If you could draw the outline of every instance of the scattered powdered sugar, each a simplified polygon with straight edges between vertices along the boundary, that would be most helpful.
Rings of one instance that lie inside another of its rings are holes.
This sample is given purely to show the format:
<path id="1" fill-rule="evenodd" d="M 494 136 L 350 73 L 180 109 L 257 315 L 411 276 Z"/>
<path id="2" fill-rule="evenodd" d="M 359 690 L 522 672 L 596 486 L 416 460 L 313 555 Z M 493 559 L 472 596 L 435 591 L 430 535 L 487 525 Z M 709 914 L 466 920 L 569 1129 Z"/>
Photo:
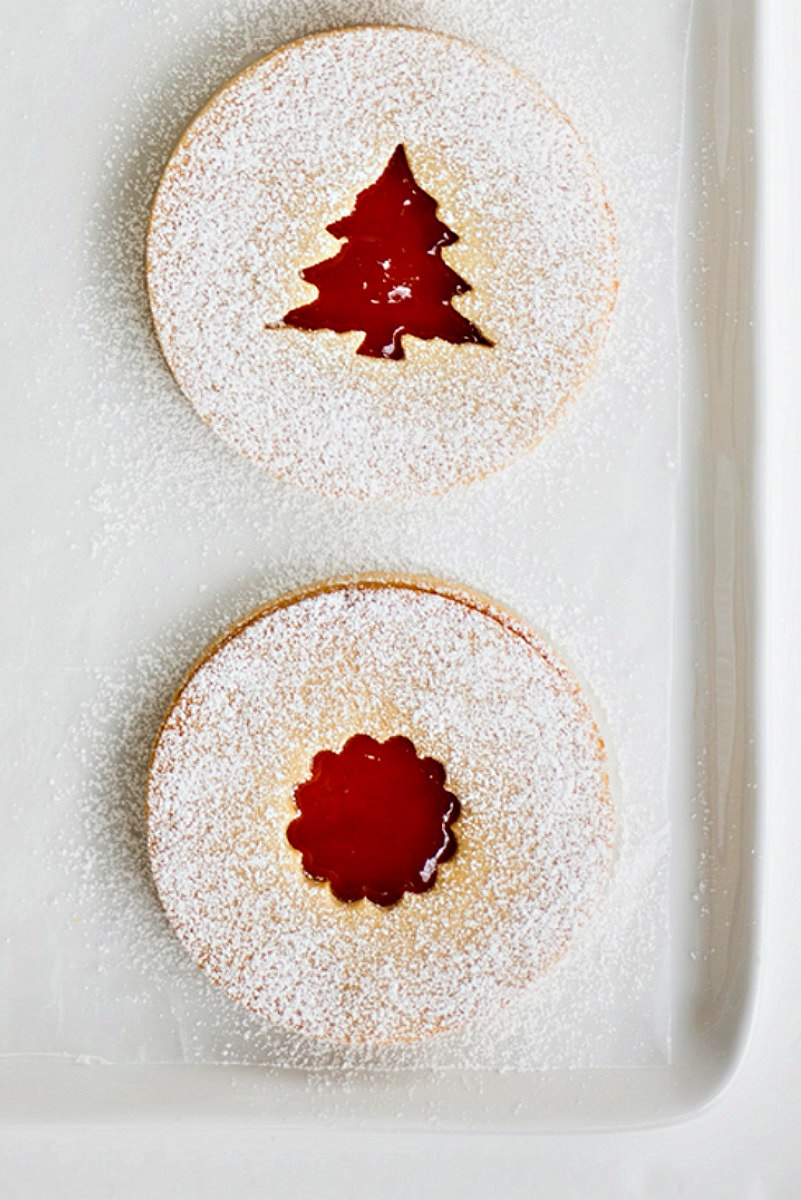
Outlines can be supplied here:
<path id="1" fill-rule="evenodd" d="M 277 52 L 224 87 L 191 125 L 167 166 L 155 200 L 148 238 L 148 282 L 155 323 L 168 362 L 182 390 L 214 429 L 274 475 L 330 495 L 393 496 L 439 493 L 506 465 L 541 438 L 592 370 L 611 316 L 617 284 L 614 224 L 598 173 L 568 120 L 535 84 L 500 60 L 452 38 L 418 30 L 373 27 L 318 35 Z M 495 344 L 490 348 L 405 338 L 404 361 L 373 360 L 354 354 L 362 335 L 290 329 L 280 324 L 287 311 L 314 298 L 315 290 L 301 280 L 301 268 L 330 257 L 338 245 L 325 227 L 350 212 L 357 194 L 379 177 L 396 145 L 404 145 L 417 181 L 438 201 L 440 218 L 460 235 L 443 256 L 474 289 L 454 302 Z"/>
<path id="2" fill-rule="evenodd" d="M 118 41 L 106 29 L 100 40 L 108 71 L 96 72 L 97 45 L 77 35 L 68 40 L 62 80 L 54 68 L 31 121 L 54 128 L 59 99 L 71 172 L 62 203 L 74 225 L 54 217 L 42 269 L 50 352 L 29 358 L 26 414 L 43 460 L 37 490 L 47 511 L 35 521 L 16 559 L 31 583 L 19 604 L 20 629 L 31 619 L 24 678 L 43 681 L 27 709 L 20 691 L 19 744 L 36 735 L 36 762 L 19 793 L 27 797 L 16 827 L 40 856 L 20 884 L 37 921 L 11 926 L 8 969 L 51 1003 L 19 1005 L 3 1027 L 7 1049 L 97 1056 L 115 1062 L 239 1062 L 281 1067 L 471 1068 L 526 1069 L 663 1063 L 670 1053 L 664 999 L 668 849 L 666 789 L 674 612 L 670 584 L 676 567 L 675 482 L 684 451 L 677 427 L 673 206 L 677 181 L 680 58 L 670 37 L 682 36 L 683 0 L 649 31 L 619 6 L 546 0 L 535 8 L 509 0 L 493 5 L 233 0 L 223 11 L 189 1 L 178 8 L 129 11 Z M 199 106 L 237 72 L 283 43 L 333 25 L 401 21 L 456 33 L 506 57 L 544 85 L 585 136 L 607 182 L 620 233 L 621 295 L 597 374 L 533 455 L 469 488 L 394 503 L 325 498 L 277 482 L 214 436 L 182 399 L 166 370 L 151 328 L 141 260 L 151 199 L 169 152 Z M 147 866 L 144 801 L 151 744 L 183 674 L 212 638 L 249 609 L 309 580 L 354 571 L 414 571 L 462 581 L 510 604 L 547 636 L 583 684 L 607 745 L 619 840 L 616 869 L 595 914 L 561 962 L 502 1012 L 414 1046 L 336 1047 L 289 1031 L 236 1005 L 194 965 L 160 909 Z M 634 94 L 632 78 L 655 80 Z"/>
<path id="3" fill-rule="evenodd" d="M 195 960 L 235 998 L 257 1013 L 319 1038 L 370 1043 L 414 1041 L 492 1013 L 532 979 L 554 965 L 594 908 L 612 862 L 613 820 L 602 741 L 577 685 L 540 639 L 480 599 L 423 580 L 362 580 L 311 590 L 258 616 L 213 650 L 184 685 L 160 734 L 151 770 L 149 793 L 150 853 L 163 907 Z M 334 898 L 328 886 L 308 879 L 285 833 L 295 814 L 293 794 L 320 749 L 338 750 L 355 733 L 409 737 L 420 754 L 436 756 L 461 804 L 457 856 L 441 865 L 436 887 L 385 910 L 366 901 L 347 906 Z"/>

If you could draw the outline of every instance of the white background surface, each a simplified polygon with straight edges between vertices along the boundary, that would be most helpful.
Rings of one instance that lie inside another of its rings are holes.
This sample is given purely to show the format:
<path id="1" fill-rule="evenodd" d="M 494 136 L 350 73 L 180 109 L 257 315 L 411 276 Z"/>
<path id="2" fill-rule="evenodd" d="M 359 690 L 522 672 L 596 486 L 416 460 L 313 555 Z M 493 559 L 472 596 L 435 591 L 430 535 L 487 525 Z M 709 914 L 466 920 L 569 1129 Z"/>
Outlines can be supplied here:
<path id="1" fill-rule="evenodd" d="M 754 913 L 748 824 L 732 814 L 750 794 L 740 732 L 731 727 L 732 681 L 752 667 L 731 633 L 735 566 L 728 541 L 723 555 L 698 554 L 698 569 L 688 543 L 690 482 L 707 477 L 695 449 L 706 412 L 717 455 L 719 427 L 751 407 L 750 389 L 727 386 L 751 346 L 735 317 L 752 299 L 718 229 L 721 210 L 743 212 L 749 230 L 750 155 L 743 149 L 740 55 L 751 51 L 750 22 L 734 30 L 723 0 L 689 33 L 690 0 L 662 0 L 632 21 L 631 0 L 504 0 L 489 11 L 478 0 L 235 0 L 228 19 L 212 0 L 171 0 L 161 10 L 90 0 L 65 10 L 60 0 L 41 0 L 17 14 L 5 72 L 11 188 L 4 219 L 9 403 L 2 449 L 11 513 L 3 639 L 13 697 L 0 745 L 3 817 L 9 834 L 0 840 L 0 970 L 15 980 L 0 1011 L 1 1069 L 18 1072 L 17 1112 L 102 1113 L 124 1072 L 65 1073 L 57 1087 L 58 1055 L 107 1064 L 240 1062 L 283 1068 L 239 1081 L 262 1113 L 332 1121 L 331 1081 L 300 1079 L 285 1068 L 335 1065 L 344 1058 L 234 1008 L 196 969 L 172 933 L 154 894 L 144 845 L 143 800 L 149 755 L 164 710 L 188 665 L 229 622 L 288 586 L 342 572 L 405 569 L 465 581 L 510 605 L 544 632 L 586 688 L 610 753 L 620 849 L 612 882 L 579 945 L 518 1004 L 463 1034 L 366 1059 L 373 1077 L 341 1091 L 343 1111 L 358 1117 L 544 1128 L 645 1119 L 644 1099 L 655 1088 L 674 1103 L 649 1100 L 660 1113 L 687 1110 L 736 1055 L 723 1010 L 736 1011 L 753 975 L 745 926 Z M 181 398 L 158 352 L 140 270 L 149 202 L 173 143 L 197 105 L 250 58 L 329 22 L 401 19 L 480 38 L 538 76 L 595 147 L 619 226 L 623 283 L 607 350 L 578 402 L 536 453 L 470 489 L 402 505 L 327 500 L 274 481 L 214 437 Z M 726 490 L 710 482 L 719 510 L 710 522 L 743 537 L 736 499 L 751 464 L 751 440 L 720 447 Z M 231 1072 L 183 1072 L 183 1097 L 172 1111 L 184 1115 L 227 1111 Z M 697 233 L 725 249 L 708 270 L 714 301 L 697 308 L 700 289 L 692 281 L 677 307 L 679 260 L 699 272 Z M 713 633 L 718 676 L 709 672 L 691 603 L 716 564 L 714 605 L 699 599 Z M 141 1072 L 130 1081 L 144 1117 L 180 1073 Z M 695 352 L 696 327 L 713 348 L 707 407 Z M 722 729 L 711 743 L 692 728 L 707 699 Z M 464 1083 L 452 1073 L 427 1080 L 419 1070 L 434 1065 L 472 1068 Z M 668 860 L 677 914 L 667 938 Z M 76 1092 L 88 1085 L 93 1098 L 80 1110 Z M 693 116 L 683 120 L 683 97 L 694 95 Z M 707 313 L 732 313 L 722 331 Z M 371 1090 L 378 1065 L 393 1074 Z M 746 180 L 725 206 L 732 178 Z M 412 1065 L 416 1077 L 400 1078 L 398 1066 Z"/>
<path id="2" fill-rule="evenodd" d="M 799 815 L 799 730 L 798 635 L 800 522 L 796 473 L 801 451 L 798 409 L 801 381 L 796 349 L 801 319 L 798 282 L 801 270 L 797 230 L 801 199 L 795 114 L 801 107 L 801 94 L 794 68 L 801 54 L 797 5 L 765 4 L 768 39 L 763 43 L 771 115 L 761 165 L 769 184 L 763 211 L 765 278 L 768 303 L 762 330 L 764 344 L 762 404 L 768 416 L 764 471 L 767 495 L 763 519 L 767 619 L 763 668 L 771 679 L 765 721 L 766 896 L 761 988 L 754 1029 L 744 1063 L 724 1096 L 707 1112 L 678 1126 L 632 1133 L 523 1137 L 393 1135 L 271 1130 L 256 1126 L 87 1128 L 9 1128 L 0 1135 L 0 1178 L 4 1194 L 15 1197 L 176 1196 L 407 1196 L 686 1197 L 739 1198 L 796 1197 L 801 1187 L 799 1033 L 799 945 L 801 938 L 798 879 Z"/>
<path id="3" fill-rule="evenodd" d="M 689 348 L 682 388 L 678 360 L 696 322 L 707 336 L 706 310 L 675 306 L 680 182 L 685 168 L 691 210 L 698 204 L 699 120 L 682 121 L 685 76 L 701 73 L 687 65 L 689 0 L 662 0 L 632 22 L 630 0 L 608 0 L 603 21 L 594 0 L 503 0 L 488 13 L 479 2 L 416 6 L 411 0 L 350 0 L 332 9 L 319 0 L 236 0 L 226 22 L 214 0 L 173 0 L 157 11 L 101 0 L 65 10 L 59 0 L 38 0 L 16 18 L 14 52 L 2 80 L 9 94 L 13 189 L 4 210 L 10 341 L 5 481 L 13 498 L 9 534 L 14 556 L 5 612 L 13 704 L 0 758 L 6 838 L 0 840 L 0 967 L 17 981 L 0 1013 L 0 1047 L 4 1054 L 69 1055 L 111 1063 L 245 1062 L 283 1067 L 361 1063 L 249 1019 L 198 973 L 164 920 L 148 872 L 142 817 L 148 755 L 162 715 L 188 665 L 231 620 L 290 586 L 357 570 L 405 570 L 465 581 L 514 608 L 554 645 L 586 690 L 608 748 L 618 822 L 618 862 L 604 901 L 573 951 L 517 1005 L 452 1037 L 368 1057 L 368 1065 L 567 1070 L 565 1124 L 576 1124 L 575 1093 L 589 1090 L 577 1069 L 592 1068 L 605 1122 L 620 1117 L 621 1066 L 656 1067 L 680 1061 L 686 1000 L 727 963 L 748 958 L 741 929 L 722 940 L 705 899 L 708 866 L 686 877 L 676 938 L 668 943 L 668 869 L 724 804 L 712 779 L 708 804 L 699 796 L 692 669 L 700 654 L 689 610 L 712 555 L 691 567 L 685 480 L 695 479 L 703 384 Z M 140 266 L 149 203 L 167 155 L 194 108 L 248 59 L 334 19 L 430 21 L 505 52 L 556 95 L 597 152 L 620 233 L 622 286 L 608 347 L 592 379 L 537 453 L 469 489 L 402 505 L 327 500 L 270 479 L 210 433 L 176 391 L 153 337 Z M 715 657 L 726 662 L 725 692 L 745 665 L 729 631 L 732 563 L 716 576 Z M 733 124 L 734 138 L 710 157 L 729 182 L 742 140 L 736 83 L 720 87 L 721 125 Z M 708 751 L 740 796 L 747 794 L 730 733 Z M 497 1075 L 474 1076 L 471 1093 L 504 1128 Z M 750 339 L 708 333 L 730 372 Z M 729 889 L 747 920 L 753 914 L 749 862 Z M 727 834 L 706 844 L 709 867 L 725 859 L 740 822 L 729 817 Z M 444 1112 L 456 1115 L 454 1096 L 440 1078 L 431 1090 Z M 382 1113 L 395 1117 L 402 1083 L 384 1089 Z M 710 390 L 724 411 L 737 403 L 711 372 Z M 721 454 L 736 480 L 751 448 Z M 264 1080 L 264 1100 L 286 1087 L 286 1070 Z M 722 524 L 741 533 L 729 486 Z M 719 76 L 738 78 L 726 42 Z M 717 713 L 717 680 L 697 685 Z M 704 23 L 703 60 L 718 34 Z M 429 1112 L 417 1093 L 405 1112 Z M 738 294 L 715 309 L 740 310 Z M 615 1068 L 610 1087 L 596 1072 Z"/>

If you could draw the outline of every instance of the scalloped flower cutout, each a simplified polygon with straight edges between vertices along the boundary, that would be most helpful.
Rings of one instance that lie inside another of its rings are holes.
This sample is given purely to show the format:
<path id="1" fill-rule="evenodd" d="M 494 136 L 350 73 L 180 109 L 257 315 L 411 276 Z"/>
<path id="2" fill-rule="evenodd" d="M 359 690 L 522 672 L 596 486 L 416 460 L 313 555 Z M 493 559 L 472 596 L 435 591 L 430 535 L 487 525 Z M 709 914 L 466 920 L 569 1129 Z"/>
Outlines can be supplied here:
<path id="1" fill-rule="evenodd" d="M 460 801 L 445 788 L 446 772 L 441 763 L 430 757 L 420 758 L 408 737 L 395 736 L 382 743 L 365 734 L 351 736 L 339 753 L 324 750 L 315 755 L 310 778 L 297 786 L 293 795 L 300 814 L 286 829 L 289 843 L 301 853 L 304 871 L 314 879 L 328 882 L 335 897 L 347 903 L 365 898 L 385 908 L 396 904 L 406 892 L 421 893 L 435 886 L 438 865 L 455 856 L 458 842 L 451 827 L 460 815 Z"/>

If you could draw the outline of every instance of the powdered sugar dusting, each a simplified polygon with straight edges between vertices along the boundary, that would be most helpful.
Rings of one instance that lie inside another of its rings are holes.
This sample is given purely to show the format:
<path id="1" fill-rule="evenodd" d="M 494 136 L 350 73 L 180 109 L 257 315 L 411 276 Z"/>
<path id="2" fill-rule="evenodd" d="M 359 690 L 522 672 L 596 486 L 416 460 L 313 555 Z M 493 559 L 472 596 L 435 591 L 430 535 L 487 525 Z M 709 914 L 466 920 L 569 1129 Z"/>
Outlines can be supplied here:
<path id="1" fill-rule="evenodd" d="M 151 858 L 162 904 L 193 957 L 223 987 L 253 1011 L 311 1034 L 341 1041 L 384 1042 L 415 1040 L 490 1013 L 557 960 L 592 910 L 611 864 L 612 819 L 602 742 L 578 687 L 545 644 L 507 616 L 468 595 L 419 581 L 361 582 L 308 592 L 253 619 L 207 657 L 184 686 L 162 730 L 152 764 L 149 794 Z M 285 834 L 294 813 L 292 793 L 320 749 L 340 750 L 346 739 L 361 731 L 382 740 L 400 733 L 447 765 L 448 782 L 462 802 L 458 854 L 443 865 L 433 891 L 405 897 L 388 911 L 366 902 L 345 906 L 305 873 Z"/>
<path id="2" fill-rule="evenodd" d="M 540 439 L 592 370 L 615 300 L 616 245 L 613 222 L 596 169 L 567 119 L 538 87 L 504 63 L 462 42 L 425 31 L 370 27 L 315 36 L 277 52 L 223 89 L 190 126 L 167 167 L 154 203 L 148 242 L 148 285 L 156 325 L 168 363 L 183 391 L 213 428 L 272 473 L 327 494 L 403 496 L 444 491 L 506 465 Z M 397 144 L 404 144 L 416 179 L 439 203 L 439 215 L 461 238 L 443 255 L 474 289 L 453 302 L 495 342 L 492 348 L 405 339 L 404 362 L 372 361 L 354 355 L 361 335 L 283 328 L 283 314 L 317 294 L 300 276 L 303 266 L 329 257 L 338 244 L 324 228 L 350 211 L 356 195 L 376 179 Z"/>
<path id="3" fill-rule="evenodd" d="M 675 485 L 694 471 L 677 426 L 681 390 L 676 379 L 677 334 L 688 331 L 673 321 L 675 246 L 673 215 L 678 176 L 680 73 L 689 2 L 641 8 L 583 0 L 474 4 L 456 0 L 233 0 L 223 8 L 188 0 L 179 6 L 132 8 L 88 34 L 80 18 L 64 8 L 59 38 L 36 43 L 37 67 L 19 87 L 29 130 L 48 131 L 39 159 L 20 149 L 14 165 L 26 206 L 37 205 L 38 274 L 20 296 L 18 339 L 29 349 L 16 377 L 19 400 L 8 412 L 30 433 L 36 456 L 11 462 L 21 526 L 14 548 L 13 650 L 21 662 L 6 759 L 13 827 L 4 860 L 9 919 L 0 954 L 15 987 L 0 1028 L 4 1049 L 138 1062 L 247 1063 L 269 1068 L 408 1068 L 411 1088 L 425 1067 L 514 1071 L 583 1068 L 665 1063 L 672 1001 L 665 969 L 669 794 L 684 797 L 681 779 L 668 784 L 668 762 L 684 763 L 690 747 L 666 716 L 674 666 L 692 643 L 670 644 L 677 613 L 667 585 L 689 561 Z M 471 487 L 399 504 L 326 499 L 270 478 L 208 429 L 176 390 L 153 336 L 141 262 L 149 209 L 164 162 L 195 111 L 226 80 L 276 47 L 331 25 L 396 21 L 453 32 L 500 55 L 543 84 L 587 140 L 609 187 L 620 234 L 621 290 L 607 347 L 587 388 L 533 455 Z M 150 749 L 180 678 L 216 632 L 256 605 L 315 578 L 356 571 L 410 571 L 463 580 L 513 606 L 559 650 L 581 682 L 606 739 L 619 829 L 617 867 L 597 911 L 560 963 L 499 1014 L 424 1042 L 388 1047 L 338 1046 L 294 1034 L 237 1006 L 194 965 L 162 913 L 148 871 L 143 809 Z M 63 167 L 47 194 L 38 175 L 43 160 Z M 335 1069 L 325 1103 L 354 1085 Z"/>

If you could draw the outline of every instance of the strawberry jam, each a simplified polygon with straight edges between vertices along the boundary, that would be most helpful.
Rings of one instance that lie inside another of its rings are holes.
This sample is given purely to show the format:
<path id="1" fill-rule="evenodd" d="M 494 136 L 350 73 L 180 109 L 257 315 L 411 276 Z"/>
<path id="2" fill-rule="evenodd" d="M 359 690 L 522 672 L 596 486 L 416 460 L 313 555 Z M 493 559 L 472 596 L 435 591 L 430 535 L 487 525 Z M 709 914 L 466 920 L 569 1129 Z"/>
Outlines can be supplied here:
<path id="1" fill-rule="evenodd" d="M 452 858 L 458 846 L 450 824 L 459 817 L 460 805 L 456 797 L 445 789 L 446 771 L 433 757 L 419 758 L 410 739 L 398 736 L 381 743 L 361 733 L 351 738 L 339 753 L 323 750 L 313 758 L 311 777 L 296 788 L 293 796 L 300 815 L 289 824 L 286 834 L 291 845 L 301 853 L 304 870 L 315 879 L 328 881 L 335 896 L 344 902 L 366 898 L 384 907 L 395 904 L 406 891 L 420 893 L 434 886 L 438 864 Z"/>
<path id="2" fill-rule="evenodd" d="M 352 213 L 326 227 L 334 237 L 346 240 L 335 256 L 301 271 L 302 278 L 319 289 L 317 299 L 286 314 L 284 324 L 308 330 L 362 331 L 365 335 L 356 353 L 366 356 L 403 359 L 402 337 L 405 333 L 427 340 L 439 338 L 451 343 L 491 344 L 478 328 L 451 306 L 452 297 L 472 289 L 441 257 L 442 248 L 457 242 L 458 236 L 436 217 L 437 201 L 416 184 L 402 145 L 398 145 L 380 178 L 358 195 Z"/>

